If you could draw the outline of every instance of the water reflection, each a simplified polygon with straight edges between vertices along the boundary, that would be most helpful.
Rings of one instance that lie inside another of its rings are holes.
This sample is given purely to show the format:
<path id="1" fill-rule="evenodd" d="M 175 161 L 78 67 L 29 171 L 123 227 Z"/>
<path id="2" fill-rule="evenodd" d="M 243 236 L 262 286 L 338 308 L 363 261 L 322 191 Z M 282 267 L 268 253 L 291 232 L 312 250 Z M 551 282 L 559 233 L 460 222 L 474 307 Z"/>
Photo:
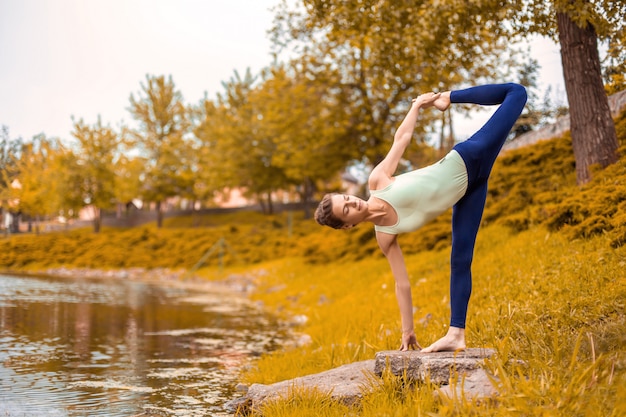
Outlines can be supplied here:
<path id="1" fill-rule="evenodd" d="M 261 313 L 245 300 L 223 293 L 201 291 L 180 286 L 157 286 L 140 282 L 45 278 L 0 275 L 0 415 L 17 416 L 129 416 L 150 412 L 161 415 L 187 416 L 226 415 L 222 409 L 224 402 L 233 398 L 237 373 L 254 355 L 275 349 L 283 335 L 276 322 Z"/>

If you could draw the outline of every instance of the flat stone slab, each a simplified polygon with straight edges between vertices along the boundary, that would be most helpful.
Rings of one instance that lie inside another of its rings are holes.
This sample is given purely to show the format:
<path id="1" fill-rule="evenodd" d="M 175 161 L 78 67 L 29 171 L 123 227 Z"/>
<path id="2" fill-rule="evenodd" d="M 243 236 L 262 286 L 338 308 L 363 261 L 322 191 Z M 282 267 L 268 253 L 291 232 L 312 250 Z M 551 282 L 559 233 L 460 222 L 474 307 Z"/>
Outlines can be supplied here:
<path id="1" fill-rule="evenodd" d="M 376 353 L 374 373 L 379 376 L 388 368 L 393 375 L 400 376 L 406 375 L 407 380 L 425 382 L 428 378 L 433 384 L 444 385 L 448 384 L 452 376 L 467 374 L 481 368 L 485 359 L 495 354 L 494 349 L 480 348 L 471 348 L 456 352 L 445 352 L 423 353 L 419 351 L 382 351 Z"/>
<path id="2" fill-rule="evenodd" d="M 493 396 L 496 392 L 490 377 L 482 367 L 485 359 L 495 354 L 493 349 L 472 348 L 457 352 L 422 353 L 418 351 L 385 351 L 377 352 L 374 359 L 343 365 L 327 371 L 267 385 L 261 384 L 252 384 L 245 395 L 226 404 L 226 410 L 237 415 L 245 414 L 251 410 L 256 410 L 265 402 L 289 398 L 290 394 L 311 391 L 327 396 L 333 400 L 348 405 L 358 404 L 363 397 L 377 388 L 383 381 L 379 378 L 387 368 L 396 376 L 406 376 L 410 381 L 423 382 L 429 380 L 433 383 L 441 386 L 434 394 L 441 397 L 456 398 L 473 398 L 477 399 Z"/>
<path id="3" fill-rule="evenodd" d="M 248 410 L 256 409 L 265 402 L 288 398 L 291 393 L 303 391 L 315 391 L 328 396 L 334 400 L 349 405 L 358 403 L 364 395 L 372 390 L 380 381 L 374 374 L 374 368 L 375 360 L 367 360 L 344 365 L 316 374 L 296 378 L 268 385 L 260 384 L 252 384 L 243 398 L 233 400 L 226 404 L 226 410 L 238 414 L 245 414 Z"/>

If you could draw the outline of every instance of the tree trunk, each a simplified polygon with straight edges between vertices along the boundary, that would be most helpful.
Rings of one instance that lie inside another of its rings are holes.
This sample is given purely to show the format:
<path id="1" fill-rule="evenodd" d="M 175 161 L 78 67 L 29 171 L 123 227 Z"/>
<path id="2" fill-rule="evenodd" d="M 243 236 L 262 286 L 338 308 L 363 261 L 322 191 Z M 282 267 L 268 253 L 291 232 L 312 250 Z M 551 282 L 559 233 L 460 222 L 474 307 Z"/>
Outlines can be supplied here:
<path id="1" fill-rule="evenodd" d="M 94 233 L 99 233 L 101 228 L 101 212 L 100 208 L 96 207 L 94 207 L 94 219 L 93 221 Z"/>
<path id="2" fill-rule="evenodd" d="M 157 228 L 162 228 L 163 220 L 162 204 L 160 200 L 156 203 L 157 219 Z"/>
<path id="3" fill-rule="evenodd" d="M 571 19 L 567 13 L 557 13 L 557 20 L 565 85 L 570 107 L 570 127 L 576 164 L 577 183 L 581 185 L 587 183 L 591 178 L 590 167 L 595 164 L 605 167 L 618 161 L 617 151 L 618 144 L 614 122 L 611 116 L 608 99 L 603 87 L 595 27 L 589 24 L 583 28 L 578 27 Z"/>
<path id="4" fill-rule="evenodd" d="M 21 213 L 19 212 L 13 212 L 9 211 L 10 221 L 9 227 L 9 231 L 12 233 L 19 233 L 19 229 L 20 217 Z"/>
<path id="5" fill-rule="evenodd" d="M 455 138 L 453 124 L 452 111 L 446 111 L 441 114 L 441 128 L 439 144 L 439 156 L 442 157 L 446 155 L 454 146 L 455 142 Z"/>
<path id="6" fill-rule="evenodd" d="M 310 203 L 312 199 L 314 184 L 312 180 L 308 177 L 306 177 L 303 183 L 303 191 L 301 195 L 301 199 L 303 204 L 304 218 L 307 219 L 312 219 L 312 214 L 310 206 Z"/>
<path id="7" fill-rule="evenodd" d="M 268 190 L 267 195 L 268 213 L 266 214 L 272 215 L 274 212 L 273 204 L 272 199 L 272 194 L 270 190 L 269 192 Z"/>

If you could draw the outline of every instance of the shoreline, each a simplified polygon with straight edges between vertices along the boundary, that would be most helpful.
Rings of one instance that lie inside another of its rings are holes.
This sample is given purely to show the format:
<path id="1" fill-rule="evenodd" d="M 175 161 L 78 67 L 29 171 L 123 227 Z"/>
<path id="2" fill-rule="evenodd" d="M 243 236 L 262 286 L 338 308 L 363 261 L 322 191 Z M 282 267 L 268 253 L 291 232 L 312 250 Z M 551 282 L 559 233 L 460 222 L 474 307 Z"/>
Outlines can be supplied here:
<path id="1" fill-rule="evenodd" d="M 262 301 L 254 301 L 252 298 L 258 287 L 253 276 L 241 274 L 232 274 L 217 280 L 213 280 L 191 275 L 186 278 L 188 272 L 184 270 L 172 270 L 164 268 L 158 268 L 152 269 L 135 267 L 131 268 L 106 270 L 89 268 L 57 267 L 38 270 L 20 270 L 0 269 L 0 274 L 38 277 L 49 277 L 71 279 L 111 280 L 125 280 L 153 285 L 183 288 L 200 292 L 218 294 L 223 296 L 236 298 L 261 312 L 276 317 L 281 325 L 286 331 L 283 348 L 301 347 L 311 344 L 313 339 L 307 334 L 297 330 L 303 324 L 303 316 L 289 314 L 285 315 L 267 308 Z M 308 319 L 304 317 L 304 323 Z"/>
<path id="2" fill-rule="evenodd" d="M 42 269 L 30 270 L 0 269 L 0 274 L 8 275 L 33 276 L 43 276 L 61 278 L 104 280 L 125 280 L 155 285 L 184 287 L 190 289 L 205 291 L 220 292 L 249 299 L 256 287 L 250 278 L 243 275 L 230 275 L 218 280 L 211 280 L 188 274 L 187 270 L 173 270 L 165 268 L 158 268 L 152 269 L 140 267 L 107 270 L 81 267 L 55 267 Z"/>

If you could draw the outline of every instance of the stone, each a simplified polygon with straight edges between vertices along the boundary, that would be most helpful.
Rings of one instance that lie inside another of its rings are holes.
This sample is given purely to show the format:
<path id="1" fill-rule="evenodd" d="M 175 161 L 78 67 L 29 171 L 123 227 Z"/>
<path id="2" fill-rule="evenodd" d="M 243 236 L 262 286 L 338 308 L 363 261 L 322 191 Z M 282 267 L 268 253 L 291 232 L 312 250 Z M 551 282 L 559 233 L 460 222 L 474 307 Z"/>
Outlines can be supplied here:
<path id="1" fill-rule="evenodd" d="M 481 367 L 485 358 L 492 356 L 496 352 L 492 349 L 470 348 L 457 352 L 445 352 L 423 353 L 419 351 L 383 351 L 376 353 L 374 372 L 379 377 L 387 367 L 393 375 L 400 376 L 405 375 L 408 380 L 422 382 L 429 380 L 433 383 L 439 385 L 448 384 L 451 378 L 456 372 L 460 375 L 469 373 Z"/>
<path id="2" fill-rule="evenodd" d="M 493 380 L 483 368 L 484 360 L 495 354 L 494 349 L 471 348 L 458 352 L 422 353 L 418 351 L 386 351 L 376 352 L 375 359 L 352 363 L 319 373 L 267 385 L 261 384 L 251 384 L 245 396 L 226 403 L 226 410 L 237 415 L 244 415 L 251 410 L 256 410 L 267 401 L 286 399 L 293 393 L 308 391 L 316 392 L 338 402 L 348 405 L 358 404 L 364 396 L 376 389 L 383 381 L 379 378 L 387 368 L 393 375 L 402 376 L 413 382 L 424 382 L 428 381 L 441 386 L 433 393 L 441 398 L 465 398 L 480 399 L 493 396 L 497 393 L 493 384 Z"/>
<path id="3" fill-rule="evenodd" d="M 248 386 L 244 384 L 240 383 L 238 383 L 235 387 L 235 389 L 237 392 L 244 393 L 244 394 L 248 392 Z"/>
<path id="4" fill-rule="evenodd" d="M 496 396 L 498 392 L 493 384 L 494 377 L 492 377 L 483 369 L 476 369 L 468 374 L 455 378 L 450 384 L 441 386 L 435 393 L 435 395 L 450 400 L 464 399 L 475 400 L 479 400 Z"/>
<path id="5" fill-rule="evenodd" d="M 315 391 L 328 396 L 333 400 L 349 405 L 357 404 L 364 395 L 369 392 L 380 382 L 374 375 L 374 366 L 375 360 L 367 360 L 340 366 L 327 371 L 280 382 L 269 385 L 259 384 L 252 384 L 244 397 L 231 401 L 226 404 L 227 411 L 237 414 L 244 414 L 252 409 L 256 409 L 265 402 L 273 400 L 286 399 L 292 392 L 307 391 Z"/>

